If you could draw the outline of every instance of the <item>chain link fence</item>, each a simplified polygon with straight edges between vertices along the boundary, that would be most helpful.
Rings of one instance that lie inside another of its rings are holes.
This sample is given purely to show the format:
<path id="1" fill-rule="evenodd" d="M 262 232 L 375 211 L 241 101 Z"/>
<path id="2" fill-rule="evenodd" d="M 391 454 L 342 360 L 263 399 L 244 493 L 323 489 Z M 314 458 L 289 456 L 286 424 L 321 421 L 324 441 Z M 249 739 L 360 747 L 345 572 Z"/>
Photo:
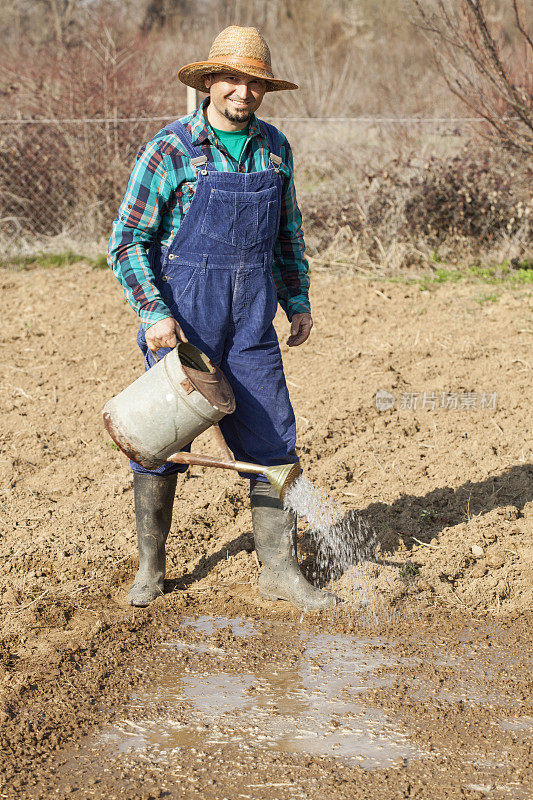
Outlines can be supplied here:
<path id="1" fill-rule="evenodd" d="M 0 249 L 28 251 L 55 237 L 66 236 L 75 241 L 85 242 L 101 238 L 109 228 L 125 189 L 127 179 L 139 147 L 164 125 L 165 120 L 144 119 L 110 120 L 61 120 L 30 123 L 10 122 L 0 125 Z"/>
<path id="2" fill-rule="evenodd" d="M 90 249 L 90 245 L 103 251 L 139 147 L 153 136 L 171 118 L 144 118 L 140 119 L 88 119 L 25 121 L 3 121 L 0 125 L 0 253 L 4 258 L 47 250 L 63 251 L 69 248 Z M 339 215 L 357 216 L 361 212 L 372 227 L 371 235 L 382 235 L 378 227 L 387 215 L 396 214 L 399 200 L 392 201 L 391 190 L 413 192 L 413 175 L 423 176 L 427 168 L 425 160 L 435 152 L 452 156 L 465 146 L 477 119 L 363 118 L 270 118 L 287 133 L 293 146 L 300 199 L 310 198 L 308 221 L 334 213 L 340 182 L 350 176 L 357 192 L 345 193 L 344 210 L 339 205 Z M 386 165 L 395 161 L 399 177 L 390 190 L 385 183 L 391 179 Z M 313 204 L 317 186 L 329 199 L 322 202 L 327 208 L 317 210 Z M 461 193 L 463 188 L 449 185 L 446 200 L 455 214 L 454 192 Z M 366 189 L 361 177 L 366 171 L 378 174 Z M 414 203 L 424 217 L 426 196 Z M 467 187 L 465 197 L 460 197 L 467 214 L 470 208 Z M 403 217 L 394 223 L 398 230 L 406 225 Z M 410 173 L 403 171 L 403 159 L 409 163 Z M 460 176 L 462 169 L 460 164 L 455 171 Z M 438 196 L 432 204 L 439 208 Z M 372 207 L 377 221 L 372 221 Z"/>

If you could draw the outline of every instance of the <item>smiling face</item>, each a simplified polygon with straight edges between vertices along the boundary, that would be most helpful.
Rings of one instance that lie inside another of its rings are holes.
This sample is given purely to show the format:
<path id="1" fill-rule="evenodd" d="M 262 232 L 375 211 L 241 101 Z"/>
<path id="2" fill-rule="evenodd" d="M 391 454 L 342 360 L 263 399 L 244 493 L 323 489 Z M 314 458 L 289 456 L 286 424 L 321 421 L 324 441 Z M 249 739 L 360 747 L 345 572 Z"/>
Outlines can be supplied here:
<path id="1" fill-rule="evenodd" d="M 207 108 L 207 116 L 211 125 L 221 130 L 240 130 L 246 127 L 252 114 L 259 108 L 266 90 L 266 83 L 262 79 L 240 74 L 221 73 L 205 76 L 205 84 L 210 93 L 210 102 Z"/>

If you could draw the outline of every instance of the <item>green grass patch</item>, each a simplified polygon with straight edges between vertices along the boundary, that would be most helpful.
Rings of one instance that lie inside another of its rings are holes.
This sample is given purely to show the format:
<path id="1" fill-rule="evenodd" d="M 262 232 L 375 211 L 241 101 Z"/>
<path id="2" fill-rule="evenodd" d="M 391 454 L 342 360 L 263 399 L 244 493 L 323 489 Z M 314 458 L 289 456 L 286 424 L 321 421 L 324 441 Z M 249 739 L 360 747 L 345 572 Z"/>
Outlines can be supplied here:
<path id="1" fill-rule="evenodd" d="M 482 266 L 478 264 L 472 264 L 462 267 L 442 266 L 434 267 L 432 271 L 418 276 L 412 274 L 406 275 L 375 276 L 374 280 L 386 283 L 396 283 L 404 285 L 418 285 L 421 291 L 433 291 L 440 285 L 451 283 L 465 282 L 470 284 L 509 285 L 513 286 L 533 283 L 533 261 L 527 259 L 520 261 L 514 258 L 511 264 L 506 260 L 500 264 L 489 266 Z M 434 263 L 439 263 L 435 258 L 431 258 Z"/>
<path id="2" fill-rule="evenodd" d="M 65 253 L 39 253 L 29 256 L 23 256 L 11 258 L 8 263 L 13 266 L 28 267 L 39 267 L 46 268 L 65 267 L 80 261 L 87 260 L 86 256 L 69 251 Z"/>
<path id="3" fill-rule="evenodd" d="M 414 578 L 419 575 L 420 571 L 420 566 L 413 562 L 406 562 L 399 570 L 399 574 L 401 578 L 405 580 Z"/>
<path id="4" fill-rule="evenodd" d="M 415 279 L 415 283 L 418 283 L 421 291 L 430 291 L 441 284 L 458 282 L 464 277 L 460 270 L 454 269 L 438 268 L 431 274 L 423 277 L 419 279 Z"/>
<path id="5" fill-rule="evenodd" d="M 509 284 L 514 285 L 533 284 L 533 262 L 526 260 L 520 262 L 515 259 L 511 265 L 507 260 L 500 264 L 492 266 L 469 265 L 464 268 L 454 268 L 438 267 L 430 274 L 408 282 L 417 283 L 422 291 L 431 291 L 439 285 L 447 283 L 456 283 L 462 281 L 495 285 L 502 285 Z M 494 293 L 479 296 L 478 302 L 495 302 L 500 294 Z"/>
<path id="6" fill-rule="evenodd" d="M 500 293 L 491 292 L 480 293 L 480 294 L 473 297 L 473 301 L 481 305 L 488 303 L 492 303 L 497 302 L 500 297 Z"/>
<path id="7" fill-rule="evenodd" d="M 107 254 L 99 254 L 95 259 L 89 259 L 92 265 L 96 269 L 108 269 L 107 258 Z"/>
<path id="8" fill-rule="evenodd" d="M 97 269 L 103 269 L 107 268 L 107 258 L 105 254 L 100 254 L 94 258 L 71 251 L 63 253 L 38 253 L 33 255 L 12 257 L 6 262 L 5 266 L 18 267 L 22 269 L 39 268 L 62 268 L 67 267 L 79 262 L 85 262 Z"/>

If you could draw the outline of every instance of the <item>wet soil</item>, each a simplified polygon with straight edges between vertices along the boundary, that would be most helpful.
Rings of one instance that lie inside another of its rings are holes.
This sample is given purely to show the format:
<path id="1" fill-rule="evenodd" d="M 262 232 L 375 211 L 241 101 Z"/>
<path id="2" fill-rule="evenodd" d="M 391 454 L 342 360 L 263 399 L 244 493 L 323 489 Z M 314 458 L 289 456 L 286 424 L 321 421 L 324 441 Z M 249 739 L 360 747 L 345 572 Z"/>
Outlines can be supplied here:
<path id="1" fill-rule="evenodd" d="M 13 755 L 3 790 L 4 797 L 152 798 L 284 798 L 358 797 L 507 798 L 528 798 L 531 787 L 531 634 L 524 619 L 501 624 L 473 622 L 456 617 L 441 622 L 416 616 L 401 623 L 377 623 L 371 631 L 355 622 L 353 612 L 310 618 L 218 617 L 211 613 L 223 598 L 200 604 L 195 600 L 179 613 L 172 595 L 165 610 L 141 612 L 144 624 L 135 631 L 135 624 L 111 626 L 92 655 L 82 652 L 60 667 L 58 679 L 27 699 L 5 748 Z M 117 653 L 117 639 L 125 649 Z"/>
<path id="2" fill-rule="evenodd" d="M 234 475 L 196 468 L 180 481 L 169 546 L 168 593 L 148 610 L 129 609 L 123 602 L 136 565 L 131 482 L 125 459 L 113 449 L 99 418 L 102 404 L 140 373 L 134 322 L 111 275 L 80 265 L 69 269 L 1 271 L 4 308 L 0 396 L 2 423 L 0 438 L 1 565 L 0 718 L 4 769 L 0 796 L 269 798 L 527 797 L 531 787 L 530 716 L 533 479 L 530 395 L 533 310 L 526 289 L 502 289 L 495 301 L 481 299 L 479 285 L 440 286 L 435 292 L 324 273 L 314 275 L 314 329 L 312 341 L 296 351 L 283 350 L 299 430 L 300 453 L 306 474 L 375 532 L 379 544 L 376 562 L 363 567 L 372 591 L 365 607 L 353 597 L 354 575 L 330 575 L 338 592 L 355 601 L 333 616 L 304 615 L 259 598 L 246 486 Z M 211 632 L 182 622 L 206 617 L 242 619 L 245 632 L 214 622 Z M 313 575 L 314 544 L 301 527 L 300 555 L 305 571 Z M 378 389 L 394 396 L 393 408 L 375 407 Z M 217 448 L 206 433 L 197 446 L 214 453 Z M 278 329 L 283 338 L 288 325 L 280 318 Z"/>

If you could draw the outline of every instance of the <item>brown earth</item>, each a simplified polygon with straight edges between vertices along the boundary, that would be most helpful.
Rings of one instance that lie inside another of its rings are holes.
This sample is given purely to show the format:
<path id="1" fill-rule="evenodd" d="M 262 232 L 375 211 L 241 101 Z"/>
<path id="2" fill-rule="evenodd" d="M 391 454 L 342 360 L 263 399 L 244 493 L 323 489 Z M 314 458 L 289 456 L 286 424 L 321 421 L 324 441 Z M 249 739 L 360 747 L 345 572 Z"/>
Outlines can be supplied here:
<path id="1" fill-rule="evenodd" d="M 232 614 L 270 621 L 282 620 L 296 632 L 301 615 L 259 598 L 246 485 L 231 473 L 194 468 L 180 481 L 169 546 L 168 575 L 172 591 L 148 610 L 131 610 L 123 601 L 136 565 L 131 480 L 125 458 L 114 449 L 101 423 L 102 403 L 138 376 L 141 366 L 135 342 L 135 320 L 111 274 L 80 264 L 66 269 L 2 270 L 3 312 L 0 475 L 1 573 L 0 718 L 7 757 L 3 796 L 47 797 L 56 751 L 109 717 L 139 677 L 138 654 L 162 639 L 182 613 Z M 408 651 L 437 636 L 453 653 L 461 631 L 474 630 L 473 640 L 481 648 L 489 629 L 515 661 L 514 674 L 502 667 L 500 691 L 511 696 L 522 714 L 527 700 L 527 621 L 533 598 L 533 479 L 530 395 L 533 316 L 530 291 L 523 287 L 486 287 L 465 282 L 424 291 L 417 285 L 377 281 L 325 271 L 313 275 L 314 330 L 310 343 L 295 351 L 283 346 L 287 377 L 299 428 L 299 450 L 305 474 L 363 520 L 378 535 L 378 560 L 365 567 L 380 620 L 364 623 L 383 628 Z M 414 771 L 348 772 L 330 759 L 283 757 L 309 797 L 457 797 L 484 796 L 460 788 L 460 769 L 452 768 L 453 756 L 473 734 L 494 740 L 493 722 L 485 708 L 472 713 L 457 705 L 445 713 L 421 699 L 406 702 L 399 683 L 388 699 L 376 693 L 375 702 L 417 719 L 415 739 L 447 737 L 450 752 L 438 768 Z M 337 616 L 303 623 L 315 630 L 357 631 L 362 624 L 356 607 L 350 605 Z M 509 774 L 523 773 L 531 763 L 528 748 L 508 732 Z M 395 407 L 379 412 L 374 401 L 378 389 L 394 394 Z M 244 641 L 239 652 L 243 663 L 266 651 Z M 442 669 L 426 666 L 428 684 L 442 685 Z M 266 777 L 280 768 L 269 755 L 261 768 Z M 220 788 L 202 787 L 204 797 L 230 797 Z M 99 789 L 76 788 L 76 797 L 103 796 Z M 217 451 L 206 433 L 201 444 L 209 452 Z M 287 323 L 280 316 L 277 331 L 286 339 Z M 344 575 L 337 588 L 347 593 L 351 584 Z M 312 544 L 304 537 L 302 551 L 312 555 Z M 138 796 L 126 788 L 115 796 Z M 311 772 L 317 783 L 305 783 Z"/>

